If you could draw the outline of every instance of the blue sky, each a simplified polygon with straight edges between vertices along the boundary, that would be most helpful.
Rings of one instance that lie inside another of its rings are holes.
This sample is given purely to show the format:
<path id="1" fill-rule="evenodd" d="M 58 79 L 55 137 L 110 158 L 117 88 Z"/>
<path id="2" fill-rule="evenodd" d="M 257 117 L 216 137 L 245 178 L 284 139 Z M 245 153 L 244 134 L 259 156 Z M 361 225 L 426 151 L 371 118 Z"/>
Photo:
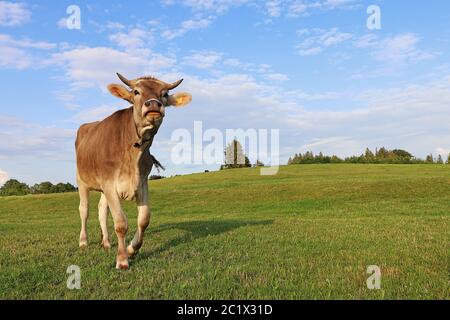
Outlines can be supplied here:
<path id="1" fill-rule="evenodd" d="M 280 129 L 280 150 L 283 163 L 294 153 L 310 150 L 343 156 L 361 153 L 367 147 L 404 148 L 423 158 L 429 153 L 447 155 L 450 151 L 450 6 L 447 0 L 426 1 L 292 0 L 267 1 L 241 0 L 163 0 L 159 1 L 112 1 L 104 2 L 82 1 L 0 1 L 0 80 L 2 96 L 0 104 L 0 184 L 9 177 L 32 183 L 46 180 L 75 182 L 74 140 L 77 127 L 82 123 L 101 119 L 127 104 L 111 96 L 106 90 L 106 84 L 117 81 L 115 71 L 130 78 L 151 74 L 169 82 L 181 77 L 185 79 L 180 89 L 194 95 L 192 104 L 183 109 L 169 110 L 151 151 L 167 168 L 166 175 L 215 169 L 218 165 L 174 165 L 171 160 L 171 133 L 178 128 L 193 130 L 193 121 L 202 121 L 204 128 Z M 66 27 L 66 7 L 77 4 L 81 10 L 81 30 L 71 30 Z M 369 30 L 366 25 L 367 7 L 377 4 L 381 10 L 381 30 Z"/>

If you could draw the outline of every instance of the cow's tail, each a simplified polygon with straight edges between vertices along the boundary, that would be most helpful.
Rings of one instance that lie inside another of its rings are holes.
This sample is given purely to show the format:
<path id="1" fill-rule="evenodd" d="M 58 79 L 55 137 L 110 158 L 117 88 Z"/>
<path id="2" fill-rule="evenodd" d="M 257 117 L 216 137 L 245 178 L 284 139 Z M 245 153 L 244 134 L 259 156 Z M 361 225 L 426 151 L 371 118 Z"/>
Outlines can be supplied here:
<path id="1" fill-rule="evenodd" d="M 165 168 L 151 153 L 150 155 L 152 159 L 153 163 L 155 166 L 159 174 L 160 170 L 160 169 L 165 170 Z"/>

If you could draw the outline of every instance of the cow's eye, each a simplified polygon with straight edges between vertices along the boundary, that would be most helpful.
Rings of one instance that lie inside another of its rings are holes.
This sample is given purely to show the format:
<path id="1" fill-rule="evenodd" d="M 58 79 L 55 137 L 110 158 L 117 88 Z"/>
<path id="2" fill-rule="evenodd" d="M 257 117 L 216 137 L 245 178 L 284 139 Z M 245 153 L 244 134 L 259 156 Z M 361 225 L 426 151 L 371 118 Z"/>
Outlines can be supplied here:
<path id="1" fill-rule="evenodd" d="M 169 96 L 168 92 L 165 92 L 163 96 L 165 98 L 167 98 Z"/>
<path id="2" fill-rule="evenodd" d="M 138 90 L 134 90 L 134 94 L 137 95 L 141 94 L 140 93 Z"/>

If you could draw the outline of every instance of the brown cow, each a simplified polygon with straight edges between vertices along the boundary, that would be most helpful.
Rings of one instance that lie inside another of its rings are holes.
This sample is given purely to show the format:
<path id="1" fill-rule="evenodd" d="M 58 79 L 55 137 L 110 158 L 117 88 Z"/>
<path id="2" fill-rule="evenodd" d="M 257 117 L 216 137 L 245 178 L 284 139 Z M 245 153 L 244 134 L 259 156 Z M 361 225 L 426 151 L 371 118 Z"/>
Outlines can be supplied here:
<path id="1" fill-rule="evenodd" d="M 188 104 L 191 100 L 191 95 L 187 93 L 179 93 L 169 96 L 169 90 L 176 88 L 183 80 L 170 84 L 151 77 L 144 77 L 129 81 L 118 73 L 120 80 L 127 85 L 112 84 L 108 86 L 108 90 L 115 96 L 124 99 L 134 106 L 118 111 L 101 121 L 82 125 L 78 130 L 76 142 L 77 174 L 80 202 L 79 208 L 81 220 L 80 247 L 87 247 L 87 237 L 86 224 L 88 216 L 88 209 L 89 191 L 94 190 L 102 192 L 98 206 L 103 248 L 109 249 L 110 245 L 107 228 L 107 215 L 109 206 L 114 222 L 114 226 L 118 239 L 118 252 L 116 262 L 116 269 L 129 269 L 128 257 L 135 255 L 142 245 L 144 232 L 150 221 L 150 212 L 148 204 L 148 188 L 147 179 L 153 165 L 159 164 L 150 154 L 149 149 L 165 115 L 165 107 L 170 106 L 178 107 Z M 127 248 L 125 238 L 128 228 L 127 219 L 121 206 L 120 199 L 129 200 L 136 199 L 138 210 L 137 232 Z"/>

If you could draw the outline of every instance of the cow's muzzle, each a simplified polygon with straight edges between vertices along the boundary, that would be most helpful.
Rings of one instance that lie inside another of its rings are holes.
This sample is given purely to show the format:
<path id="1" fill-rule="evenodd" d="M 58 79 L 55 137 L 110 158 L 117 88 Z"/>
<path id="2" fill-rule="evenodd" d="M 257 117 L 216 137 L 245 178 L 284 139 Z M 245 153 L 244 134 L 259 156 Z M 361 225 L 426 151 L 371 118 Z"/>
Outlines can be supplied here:
<path id="1" fill-rule="evenodd" d="M 151 98 L 153 99 L 150 99 L 144 102 L 144 104 L 146 107 L 150 107 L 154 105 L 155 105 L 159 108 L 163 106 L 162 102 L 159 100 L 155 98 Z"/>
<path id="2" fill-rule="evenodd" d="M 157 99 L 149 99 L 144 103 L 143 110 L 143 116 L 145 117 L 158 118 L 162 117 L 161 108 L 163 106 L 162 102 Z"/>

